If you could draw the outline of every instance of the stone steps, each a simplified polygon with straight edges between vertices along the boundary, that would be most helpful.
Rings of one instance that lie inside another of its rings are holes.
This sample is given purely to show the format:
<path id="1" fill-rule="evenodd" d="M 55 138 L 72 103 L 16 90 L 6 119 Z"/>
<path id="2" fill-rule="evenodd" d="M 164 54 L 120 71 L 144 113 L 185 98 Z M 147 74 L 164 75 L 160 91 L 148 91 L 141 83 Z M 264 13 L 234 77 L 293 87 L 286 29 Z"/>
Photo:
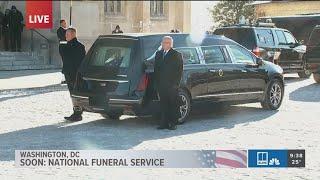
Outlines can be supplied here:
<path id="1" fill-rule="evenodd" d="M 0 52 L 0 70 L 29 70 L 36 69 L 34 70 L 43 69 L 53 69 L 60 68 L 54 65 L 50 65 L 46 64 L 45 58 L 42 56 L 36 55 L 35 53 L 27 52 Z"/>

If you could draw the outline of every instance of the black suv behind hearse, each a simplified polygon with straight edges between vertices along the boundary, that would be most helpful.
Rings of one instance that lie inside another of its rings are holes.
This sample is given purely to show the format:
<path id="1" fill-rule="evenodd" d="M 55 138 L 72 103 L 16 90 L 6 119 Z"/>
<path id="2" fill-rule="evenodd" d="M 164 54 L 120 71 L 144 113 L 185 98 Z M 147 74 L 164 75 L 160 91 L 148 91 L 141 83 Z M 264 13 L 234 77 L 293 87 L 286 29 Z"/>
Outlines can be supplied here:
<path id="1" fill-rule="evenodd" d="M 304 78 L 310 77 L 311 73 L 306 67 L 305 58 L 304 58 L 306 51 L 306 46 L 299 43 L 295 38 L 289 30 L 273 27 L 273 23 L 261 23 L 255 26 L 241 25 L 237 25 L 218 28 L 214 31 L 214 34 L 223 35 L 239 43 L 251 51 L 256 55 L 264 59 L 277 64 L 282 67 L 285 73 L 298 73 L 299 77 Z"/>
<path id="2" fill-rule="evenodd" d="M 120 115 L 125 114 L 146 115 L 157 114 L 158 109 L 158 96 L 154 89 L 153 74 L 153 68 L 154 58 L 156 50 L 160 48 L 161 41 L 163 36 L 168 35 L 172 36 L 174 40 L 174 48 L 182 54 L 184 62 L 184 69 L 180 89 L 181 105 L 180 107 L 181 117 L 178 122 L 183 123 L 188 116 L 191 109 L 191 104 L 198 102 L 228 102 L 232 104 L 255 102 L 261 102 L 262 106 L 267 109 L 277 109 L 281 104 L 284 92 L 283 71 L 281 67 L 270 62 L 264 61 L 256 56 L 245 48 L 232 40 L 221 36 L 207 36 L 200 39 L 194 38 L 188 34 L 124 34 L 120 35 L 110 35 L 100 36 L 92 46 L 88 52 L 83 62 L 78 75 L 78 81 L 76 87 L 76 91 L 71 94 L 74 105 L 80 106 L 86 111 L 100 113 L 107 116 L 112 119 L 118 119 Z"/>
<path id="3" fill-rule="evenodd" d="M 320 83 L 320 25 L 316 25 L 310 35 L 309 40 L 307 44 L 306 61 L 307 67 L 313 74 L 314 80 L 318 83 Z"/>

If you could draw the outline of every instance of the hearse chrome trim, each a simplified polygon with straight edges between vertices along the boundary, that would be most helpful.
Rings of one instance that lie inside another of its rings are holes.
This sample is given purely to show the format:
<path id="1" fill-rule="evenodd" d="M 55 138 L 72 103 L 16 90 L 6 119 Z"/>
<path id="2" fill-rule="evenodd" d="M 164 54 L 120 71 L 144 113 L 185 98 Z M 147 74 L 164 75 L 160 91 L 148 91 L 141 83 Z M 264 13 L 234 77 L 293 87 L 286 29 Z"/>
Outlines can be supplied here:
<path id="1" fill-rule="evenodd" d="M 214 94 L 206 95 L 196 96 L 196 98 L 200 98 L 211 97 L 228 96 L 240 95 L 255 94 L 262 94 L 265 92 L 263 91 L 257 91 L 255 92 L 250 92 L 234 93 L 230 93 L 218 94 Z"/>
<path id="2" fill-rule="evenodd" d="M 112 82 L 126 83 L 130 81 L 126 80 L 113 80 L 103 79 L 93 78 L 83 77 L 84 80 L 90 80 L 97 81 Z"/>
<path id="3" fill-rule="evenodd" d="M 140 100 L 125 99 L 119 99 L 111 98 L 110 97 L 109 102 L 120 103 L 124 102 L 127 103 L 125 102 L 129 103 L 127 102 L 132 103 L 140 103 Z"/>
<path id="4" fill-rule="evenodd" d="M 115 36 L 109 37 L 100 36 L 100 38 L 107 39 L 105 38 L 110 39 L 121 39 L 134 40 L 139 40 L 133 37 L 132 38 L 128 37 L 124 37 L 118 36 L 120 37 Z"/>
<path id="5" fill-rule="evenodd" d="M 92 110 L 100 111 L 104 111 L 104 109 L 102 108 L 92 107 Z"/>
<path id="6" fill-rule="evenodd" d="M 89 97 L 85 96 L 75 95 L 71 95 L 71 97 L 80 98 L 85 99 L 89 99 Z"/>

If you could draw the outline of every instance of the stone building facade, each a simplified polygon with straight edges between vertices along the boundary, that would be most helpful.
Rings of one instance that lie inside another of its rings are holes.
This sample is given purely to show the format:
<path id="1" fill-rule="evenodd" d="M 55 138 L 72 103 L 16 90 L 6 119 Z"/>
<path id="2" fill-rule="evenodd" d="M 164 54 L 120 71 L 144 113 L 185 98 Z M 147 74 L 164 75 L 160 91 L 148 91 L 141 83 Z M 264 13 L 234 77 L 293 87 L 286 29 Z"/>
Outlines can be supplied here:
<path id="1" fill-rule="evenodd" d="M 33 45 L 34 54 L 43 54 L 47 60 L 49 55 L 51 58 L 51 62 L 47 61 L 46 62 L 54 65 L 61 66 L 61 61 L 58 52 L 58 41 L 56 35 L 56 30 L 59 26 L 59 19 L 66 19 L 69 26 L 70 20 L 70 9 L 72 9 L 71 18 L 72 24 L 77 30 L 79 39 L 85 44 L 87 51 L 94 41 L 99 35 L 106 34 L 110 34 L 116 25 L 120 25 L 121 29 L 126 33 L 135 33 L 139 32 L 146 33 L 168 32 L 172 29 L 178 29 L 182 32 L 190 32 L 191 26 L 191 1 L 111 1 L 52 1 L 53 5 L 53 29 L 37 30 L 41 35 L 30 30 L 24 29 L 22 36 L 22 50 L 28 53 Z M 0 1 L 0 10 L 4 12 L 4 10 L 14 5 L 25 15 L 25 1 Z M 45 38 L 41 37 L 42 34 Z M 50 48 L 50 54 L 48 52 Z M 50 43 L 49 46 L 48 39 Z"/>
<path id="2" fill-rule="evenodd" d="M 285 16 L 301 14 L 311 14 L 320 13 L 320 1 L 298 1 L 293 0 L 289 1 L 279 1 L 261 2 L 253 3 L 253 4 L 255 8 L 255 16 L 256 18 L 260 17 L 269 16 Z"/>

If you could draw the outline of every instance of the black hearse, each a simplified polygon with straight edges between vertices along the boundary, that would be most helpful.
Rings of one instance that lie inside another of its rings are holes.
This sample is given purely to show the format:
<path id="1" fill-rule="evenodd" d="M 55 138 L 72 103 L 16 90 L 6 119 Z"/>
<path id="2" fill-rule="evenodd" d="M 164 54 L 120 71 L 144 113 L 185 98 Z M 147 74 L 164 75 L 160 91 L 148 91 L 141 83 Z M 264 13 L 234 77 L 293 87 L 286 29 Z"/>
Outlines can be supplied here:
<path id="1" fill-rule="evenodd" d="M 182 53 L 184 64 L 184 68 L 183 77 L 181 81 L 180 94 L 182 104 L 180 108 L 181 116 L 178 122 L 183 123 L 188 116 L 191 109 L 191 104 L 198 102 L 228 102 L 233 104 L 255 102 L 261 102 L 262 106 L 267 109 L 277 109 L 281 104 L 284 92 L 283 71 L 281 67 L 272 63 L 264 61 L 253 54 L 245 48 L 232 40 L 221 36 L 207 36 L 200 38 L 194 38 L 188 34 L 124 34 L 120 35 L 111 35 L 99 36 L 88 52 L 79 71 L 78 80 L 76 87 L 76 91 L 71 94 L 74 105 L 80 106 L 86 111 L 99 113 L 112 119 L 117 119 L 123 114 L 149 115 L 158 113 L 158 96 L 154 89 L 153 74 L 153 65 L 155 53 L 160 47 L 161 41 L 163 36 L 168 35 L 172 36 L 174 40 L 174 49 Z"/>

